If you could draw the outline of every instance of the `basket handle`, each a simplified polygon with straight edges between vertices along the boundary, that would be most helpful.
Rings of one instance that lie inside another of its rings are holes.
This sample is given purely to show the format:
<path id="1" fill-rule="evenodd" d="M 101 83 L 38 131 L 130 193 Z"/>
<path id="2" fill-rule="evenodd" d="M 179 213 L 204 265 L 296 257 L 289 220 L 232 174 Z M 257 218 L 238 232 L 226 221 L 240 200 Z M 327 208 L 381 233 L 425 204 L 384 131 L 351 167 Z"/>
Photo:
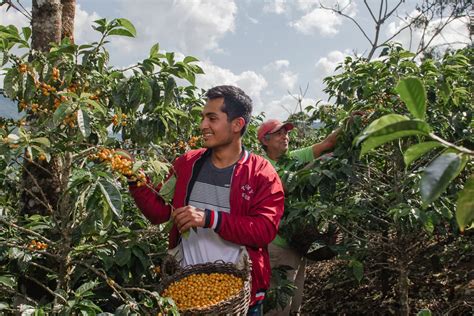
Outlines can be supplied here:
<path id="1" fill-rule="evenodd" d="M 167 277 L 175 274 L 181 270 L 183 268 L 181 268 L 179 263 L 174 256 L 170 255 L 166 255 L 161 264 L 161 270 L 162 278 L 166 278 Z"/>

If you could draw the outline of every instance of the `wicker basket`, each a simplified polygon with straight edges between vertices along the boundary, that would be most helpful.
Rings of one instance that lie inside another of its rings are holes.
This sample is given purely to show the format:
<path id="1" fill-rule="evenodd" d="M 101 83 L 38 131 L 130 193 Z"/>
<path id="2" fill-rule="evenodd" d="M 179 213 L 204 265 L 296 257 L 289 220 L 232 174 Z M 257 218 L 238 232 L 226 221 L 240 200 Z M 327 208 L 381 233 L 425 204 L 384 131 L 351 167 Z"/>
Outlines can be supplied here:
<path id="1" fill-rule="evenodd" d="M 238 269 L 236 265 L 231 263 L 226 263 L 222 261 L 217 261 L 213 263 L 209 263 L 193 265 L 180 268 L 173 256 L 169 256 L 163 261 L 162 268 L 163 277 L 159 287 L 160 294 L 172 283 L 193 274 L 204 274 L 218 273 L 231 274 L 243 280 L 243 288 L 236 294 L 223 301 L 209 307 L 183 310 L 179 310 L 182 315 L 246 315 L 249 307 L 251 291 L 251 263 L 247 255 L 244 259 L 244 268 Z M 171 275 L 167 275 L 171 270 L 174 270 Z"/>

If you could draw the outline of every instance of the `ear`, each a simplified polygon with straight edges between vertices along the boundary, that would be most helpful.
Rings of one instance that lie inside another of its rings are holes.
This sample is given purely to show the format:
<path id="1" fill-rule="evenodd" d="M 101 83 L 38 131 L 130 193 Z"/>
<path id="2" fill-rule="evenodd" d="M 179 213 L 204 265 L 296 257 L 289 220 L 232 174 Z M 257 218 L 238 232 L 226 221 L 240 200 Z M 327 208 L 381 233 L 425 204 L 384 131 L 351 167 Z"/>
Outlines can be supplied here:
<path id="1" fill-rule="evenodd" d="M 241 117 L 237 117 L 239 118 L 234 119 L 232 126 L 233 126 L 233 131 L 241 133 L 240 132 L 245 125 L 245 120 Z"/>

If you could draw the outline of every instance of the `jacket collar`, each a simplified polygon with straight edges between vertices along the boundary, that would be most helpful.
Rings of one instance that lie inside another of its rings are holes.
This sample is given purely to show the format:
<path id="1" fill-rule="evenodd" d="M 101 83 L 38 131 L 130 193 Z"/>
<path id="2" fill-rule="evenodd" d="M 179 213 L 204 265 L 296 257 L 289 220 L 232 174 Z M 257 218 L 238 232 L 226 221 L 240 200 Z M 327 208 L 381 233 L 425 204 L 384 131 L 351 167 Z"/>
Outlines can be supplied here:
<path id="1" fill-rule="evenodd" d="M 247 162 L 250 156 L 250 155 L 249 151 L 246 150 L 244 146 L 242 146 L 242 153 L 243 153 L 240 158 L 236 163 L 237 164 L 243 164 Z M 201 156 L 201 158 L 204 158 L 210 156 L 212 152 L 212 149 L 209 149 L 209 148 L 205 150 Z"/>

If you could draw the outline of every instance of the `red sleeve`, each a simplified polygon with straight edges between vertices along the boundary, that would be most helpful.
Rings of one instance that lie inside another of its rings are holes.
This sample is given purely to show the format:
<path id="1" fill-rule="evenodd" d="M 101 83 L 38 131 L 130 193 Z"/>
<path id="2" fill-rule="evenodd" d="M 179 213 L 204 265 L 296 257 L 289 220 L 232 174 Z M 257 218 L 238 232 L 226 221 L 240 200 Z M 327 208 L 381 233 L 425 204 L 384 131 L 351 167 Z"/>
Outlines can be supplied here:
<path id="1" fill-rule="evenodd" d="M 272 166 L 269 164 L 264 166 L 264 169 L 260 172 L 256 186 L 257 190 L 254 197 L 247 215 L 232 215 L 232 213 L 218 212 L 219 219 L 220 223 L 216 230 L 222 238 L 231 242 L 245 246 L 258 248 L 265 247 L 275 238 L 278 230 L 278 226 L 284 210 L 284 193 L 280 179 Z"/>

